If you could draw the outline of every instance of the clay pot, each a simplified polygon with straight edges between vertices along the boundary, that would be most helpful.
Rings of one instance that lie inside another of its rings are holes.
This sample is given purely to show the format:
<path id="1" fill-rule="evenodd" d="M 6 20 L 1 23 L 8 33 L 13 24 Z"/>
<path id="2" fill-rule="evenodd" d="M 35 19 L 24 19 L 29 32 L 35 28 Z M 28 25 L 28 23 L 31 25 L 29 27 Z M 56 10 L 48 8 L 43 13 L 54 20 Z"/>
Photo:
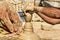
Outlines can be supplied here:
<path id="1" fill-rule="evenodd" d="M 24 30 L 23 33 L 22 32 L 20 38 L 23 40 L 40 40 L 39 36 L 33 32 L 33 28 L 31 23 L 30 22 L 26 22 L 28 23 L 25 23 L 24 29 L 22 30 Z"/>

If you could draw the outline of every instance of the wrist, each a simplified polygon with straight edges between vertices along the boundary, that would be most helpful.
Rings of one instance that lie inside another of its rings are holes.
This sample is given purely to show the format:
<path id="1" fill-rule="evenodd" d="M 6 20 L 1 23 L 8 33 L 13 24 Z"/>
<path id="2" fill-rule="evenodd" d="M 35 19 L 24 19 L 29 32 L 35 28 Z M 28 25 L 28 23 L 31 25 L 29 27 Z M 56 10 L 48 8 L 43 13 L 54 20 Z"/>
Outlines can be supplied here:
<path id="1" fill-rule="evenodd" d="M 39 12 L 41 12 L 43 8 L 44 7 L 34 7 L 35 10 Z"/>

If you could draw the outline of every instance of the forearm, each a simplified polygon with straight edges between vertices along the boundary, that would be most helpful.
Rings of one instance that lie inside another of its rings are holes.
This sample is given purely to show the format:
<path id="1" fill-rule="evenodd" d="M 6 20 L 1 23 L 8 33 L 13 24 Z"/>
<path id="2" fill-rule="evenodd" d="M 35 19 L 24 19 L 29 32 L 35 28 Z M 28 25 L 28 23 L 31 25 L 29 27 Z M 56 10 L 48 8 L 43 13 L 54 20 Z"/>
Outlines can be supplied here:
<path id="1" fill-rule="evenodd" d="M 43 7 L 35 7 L 36 10 L 50 17 L 56 18 L 60 18 L 60 10 L 55 8 L 51 8 Z"/>
<path id="2" fill-rule="evenodd" d="M 48 23 L 52 24 L 56 24 L 60 23 L 60 19 L 56 19 L 52 18 L 49 17 L 44 15 L 45 14 L 39 13 L 37 14 Z"/>

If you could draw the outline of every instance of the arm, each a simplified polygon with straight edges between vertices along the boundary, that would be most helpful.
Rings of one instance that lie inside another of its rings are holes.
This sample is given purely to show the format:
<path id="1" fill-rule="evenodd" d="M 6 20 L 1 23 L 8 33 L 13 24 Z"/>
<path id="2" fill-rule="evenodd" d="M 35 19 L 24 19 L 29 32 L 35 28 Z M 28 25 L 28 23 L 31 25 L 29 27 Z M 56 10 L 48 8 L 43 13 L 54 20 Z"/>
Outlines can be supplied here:
<path id="1" fill-rule="evenodd" d="M 55 8 L 51 8 L 45 7 L 35 7 L 35 11 L 36 10 L 50 17 L 56 18 L 60 18 L 60 10 Z"/>
<path id="2" fill-rule="evenodd" d="M 38 13 L 39 17 L 40 15 L 42 19 L 43 19 L 48 23 L 52 24 L 56 24 L 60 23 L 60 19 L 57 19 L 51 18 L 41 13 Z"/>

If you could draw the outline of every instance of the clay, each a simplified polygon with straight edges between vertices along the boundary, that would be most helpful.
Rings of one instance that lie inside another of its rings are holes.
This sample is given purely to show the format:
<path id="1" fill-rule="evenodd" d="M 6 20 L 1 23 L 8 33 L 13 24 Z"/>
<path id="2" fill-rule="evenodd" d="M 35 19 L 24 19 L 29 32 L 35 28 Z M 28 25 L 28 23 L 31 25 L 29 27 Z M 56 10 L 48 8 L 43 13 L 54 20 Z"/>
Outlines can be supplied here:
<path id="1" fill-rule="evenodd" d="M 26 22 L 23 29 L 23 33 L 20 34 L 20 38 L 23 40 L 40 40 L 40 37 L 36 34 L 33 32 L 33 29 L 31 21 L 32 15 L 30 13 L 26 13 L 25 11 L 25 17 L 24 15 Z"/>
<path id="2" fill-rule="evenodd" d="M 27 12 L 25 18 L 26 22 L 30 22 L 32 18 L 31 16 L 33 16 L 28 13 Z"/>
<path id="3" fill-rule="evenodd" d="M 40 37 L 36 34 L 33 32 L 33 28 L 31 23 L 27 22 L 27 24 L 26 22 L 23 30 L 23 33 L 20 34 L 20 38 L 23 40 L 40 40 Z"/>

